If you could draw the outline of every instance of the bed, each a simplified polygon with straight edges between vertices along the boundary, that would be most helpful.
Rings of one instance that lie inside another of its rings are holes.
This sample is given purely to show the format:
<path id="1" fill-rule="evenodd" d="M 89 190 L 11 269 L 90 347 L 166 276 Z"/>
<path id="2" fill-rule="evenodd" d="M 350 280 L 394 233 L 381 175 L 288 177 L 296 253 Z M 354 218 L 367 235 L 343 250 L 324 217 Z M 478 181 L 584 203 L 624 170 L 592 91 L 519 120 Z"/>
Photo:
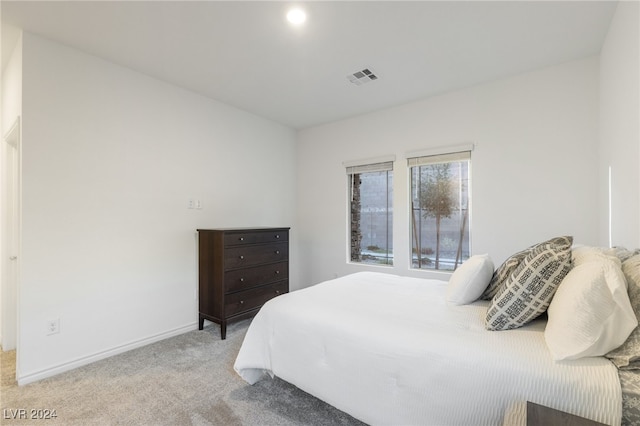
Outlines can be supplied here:
<path id="1" fill-rule="evenodd" d="M 611 425 L 619 425 L 622 420 L 623 397 L 617 367 L 603 356 L 588 356 L 577 359 L 554 360 L 545 339 L 547 317 L 543 315 L 518 328 L 507 331 L 489 331 L 486 327 L 486 316 L 492 302 L 484 299 L 457 306 L 447 302 L 448 282 L 399 276 L 376 272 L 360 272 L 277 297 L 265 304 L 250 325 L 233 368 L 250 385 L 267 376 L 277 376 L 362 421 L 373 425 L 497 425 L 521 421 L 526 400 Z M 637 385 L 634 372 L 628 378 Z"/>

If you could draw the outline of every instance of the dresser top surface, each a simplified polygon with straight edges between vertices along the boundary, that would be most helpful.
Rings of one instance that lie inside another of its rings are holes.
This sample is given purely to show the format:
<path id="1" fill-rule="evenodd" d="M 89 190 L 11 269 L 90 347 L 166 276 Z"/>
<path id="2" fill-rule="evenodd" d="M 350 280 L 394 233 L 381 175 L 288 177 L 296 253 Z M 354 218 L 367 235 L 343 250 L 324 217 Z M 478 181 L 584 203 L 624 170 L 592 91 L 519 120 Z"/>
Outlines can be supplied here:
<path id="1" fill-rule="evenodd" d="M 198 232 L 214 231 L 218 232 L 222 231 L 223 232 L 233 232 L 262 231 L 286 230 L 288 230 L 291 228 L 289 227 L 244 227 L 242 228 L 223 228 L 201 229 L 197 229 Z"/>

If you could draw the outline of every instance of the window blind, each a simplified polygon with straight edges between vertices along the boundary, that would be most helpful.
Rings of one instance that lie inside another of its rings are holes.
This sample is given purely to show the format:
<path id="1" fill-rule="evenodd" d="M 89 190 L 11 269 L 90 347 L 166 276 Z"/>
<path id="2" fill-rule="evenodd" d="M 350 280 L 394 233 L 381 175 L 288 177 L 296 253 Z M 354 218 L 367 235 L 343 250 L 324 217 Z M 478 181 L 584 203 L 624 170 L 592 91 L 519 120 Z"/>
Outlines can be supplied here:
<path id="1" fill-rule="evenodd" d="M 371 164 L 354 166 L 346 167 L 346 173 L 349 175 L 353 174 L 357 174 L 369 172 L 392 171 L 393 169 L 393 164 L 392 160 L 387 162 L 377 163 Z"/>
<path id="2" fill-rule="evenodd" d="M 424 156 L 415 157 L 411 157 L 407 158 L 408 166 L 413 167 L 432 164 L 456 162 L 470 160 L 471 156 L 471 151 L 463 151 L 461 152 L 449 153 L 443 154 Z"/>
<path id="3" fill-rule="evenodd" d="M 370 172 L 391 171 L 393 170 L 393 163 L 395 160 L 395 155 L 390 155 L 388 156 L 369 159 L 359 160 L 343 162 L 343 166 L 345 167 L 347 176 L 348 175 Z"/>

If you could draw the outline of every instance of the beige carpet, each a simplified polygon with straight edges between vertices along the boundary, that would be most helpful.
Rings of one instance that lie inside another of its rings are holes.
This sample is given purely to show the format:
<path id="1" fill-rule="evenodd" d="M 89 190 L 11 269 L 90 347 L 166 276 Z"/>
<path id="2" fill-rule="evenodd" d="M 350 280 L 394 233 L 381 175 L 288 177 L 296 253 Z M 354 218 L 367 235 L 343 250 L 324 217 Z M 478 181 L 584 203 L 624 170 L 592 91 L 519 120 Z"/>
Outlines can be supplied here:
<path id="1" fill-rule="evenodd" d="M 5 388 L 6 388 L 16 384 L 15 376 L 16 360 L 16 351 L 14 350 L 5 352 L 0 350 L 0 395 Z"/>
<path id="2" fill-rule="evenodd" d="M 11 352 L 2 355 L 2 377 L 0 423 L 4 425 L 265 425 L 363 425 L 357 420 L 281 380 L 267 378 L 250 387 L 233 370 L 232 366 L 249 323 L 244 321 L 229 326 L 226 340 L 220 341 L 218 327 L 214 325 L 202 331 L 194 331 L 156 343 L 32 384 L 17 386 L 9 374 L 5 382 L 5 360 L 7 371 L 11 368 Z M 25 409 L 28 418 L 32 410 L 55 410 L 56 418 L 48 420 L 14 419 L 8 418 L 19 409 Z"/>

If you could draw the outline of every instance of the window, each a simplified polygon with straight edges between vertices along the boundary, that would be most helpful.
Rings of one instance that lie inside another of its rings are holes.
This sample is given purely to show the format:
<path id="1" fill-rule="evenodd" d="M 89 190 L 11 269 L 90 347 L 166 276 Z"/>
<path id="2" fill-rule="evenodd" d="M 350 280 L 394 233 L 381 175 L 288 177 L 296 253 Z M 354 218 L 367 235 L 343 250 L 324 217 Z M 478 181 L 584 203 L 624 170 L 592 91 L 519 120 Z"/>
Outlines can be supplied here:
<path id="1" fill-rule="evenodd" d="M 470 248 L 469 216 L 470 208 L 469 186 L 470 180 L 470 151 L 447 154 L 413 157 L 408 158 L 408 165 L 410 169 L 411 187 L 412 269 L 454 270 L 465 260 L 469 258 Z"/>
<path id="2" fill-rule="evenodd" d="M 349 219 L 350 261 L 359 263 L 393 265 L 392 231 L 393 161 L 384 161 L 370 164 L 346 166 L 348 178 L 350 207 Z"/>

